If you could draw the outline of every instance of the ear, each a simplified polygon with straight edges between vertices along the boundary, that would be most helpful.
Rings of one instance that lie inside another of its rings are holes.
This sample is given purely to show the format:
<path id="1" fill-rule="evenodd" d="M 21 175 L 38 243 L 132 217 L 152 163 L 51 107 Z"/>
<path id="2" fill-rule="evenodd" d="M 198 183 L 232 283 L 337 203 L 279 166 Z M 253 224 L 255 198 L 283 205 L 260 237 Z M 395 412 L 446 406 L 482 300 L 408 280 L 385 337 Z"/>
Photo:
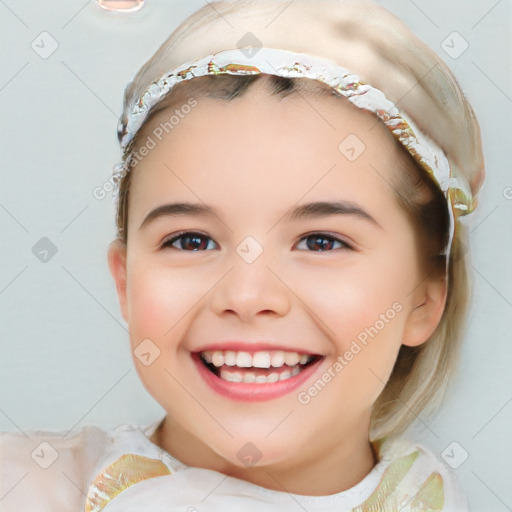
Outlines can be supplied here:
<path id="1" fill-rule="evenodd" d="M 418 288 L 414 290 L 412 300 L 412 308 L 409 312 L 405 324 L 402 341 L 402 345 L 413 346 L 417 346 L 427 341 L 434 332 L 440 321 L 446 304 L 447 292 L 446 280 L 444 276 L 434 279 L 425 281 Z"/>
<path id="2" fill-rule="evenodd" d="M 126 255 L 126 245 L 120 240 L 116 239 L 110 244 L 108 252 L 108 263 L 110 271 L 115 283 L 122 315 L 125 320 L 128 321 L 127 314 L 127 294 L 126 296 L 127 282 Z"/>

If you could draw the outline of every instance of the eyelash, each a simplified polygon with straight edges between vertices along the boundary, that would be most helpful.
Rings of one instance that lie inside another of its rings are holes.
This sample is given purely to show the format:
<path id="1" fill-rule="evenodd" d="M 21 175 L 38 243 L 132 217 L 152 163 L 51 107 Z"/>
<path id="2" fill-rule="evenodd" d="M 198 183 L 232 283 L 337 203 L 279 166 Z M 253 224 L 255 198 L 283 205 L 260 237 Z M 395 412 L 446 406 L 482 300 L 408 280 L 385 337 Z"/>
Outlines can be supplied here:
<path id="1" fill-rule="evenodd" d="M 186 235 L 191 235 L 205 239 L 213 240 L 209 237 L 199 232 L 189 231 L 182 231 L 165 240 L 160 247 L 162 249 L 174 249 L 187 252 L 201 252 L 197 250 L 187 251 L 184 249 L 179 249 L 175 247 L 172 247 L 172 244 Z M 354 248 L 346 242 L 328 233 L 320 232 L 313 232 L 304 235 L 299 241 L 315 236 L 315 235 L 324 239 L 340 243 L 344 246 L 338 248 L 325 251 L 309 251 L 312 252 L 332 252 L 336 250 L 349 250 L 354 251 Z"/>

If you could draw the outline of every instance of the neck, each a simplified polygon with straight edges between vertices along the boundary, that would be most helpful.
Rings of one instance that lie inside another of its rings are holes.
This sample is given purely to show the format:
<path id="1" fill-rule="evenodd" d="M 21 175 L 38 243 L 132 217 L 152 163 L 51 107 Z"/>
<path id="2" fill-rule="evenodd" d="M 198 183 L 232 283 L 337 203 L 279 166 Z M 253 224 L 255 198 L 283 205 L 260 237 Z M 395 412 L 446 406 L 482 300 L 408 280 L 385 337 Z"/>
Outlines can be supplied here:
<path id="1" fill-rule="evenodd" d="M 188 466 L 213 470 L 254 484 L 268 489 L 302 495 L 317 496 L 324 496 L 344 491 L 356 485 L 370 472 L 377 462 L 377 457 L 368 438 L 368 428 L 353 429 L 354 435 L 343 437 L 343 441 L 333 446 L 326 446 L 321 453 L 317 450 L 310 455 L 303 452 L 283 463 L 272 464 L 264 466 L 244 467 L 234 464 L 222 457 L 167 416 L 149 440 L 154 443 Z"/>

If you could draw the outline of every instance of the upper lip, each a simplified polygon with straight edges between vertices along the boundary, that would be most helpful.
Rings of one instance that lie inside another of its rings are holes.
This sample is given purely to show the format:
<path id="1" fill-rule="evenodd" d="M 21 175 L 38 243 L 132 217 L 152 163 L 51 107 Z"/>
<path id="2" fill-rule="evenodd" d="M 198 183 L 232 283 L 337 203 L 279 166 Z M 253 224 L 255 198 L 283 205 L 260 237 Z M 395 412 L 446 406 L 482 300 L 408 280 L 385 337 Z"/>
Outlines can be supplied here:
<path id="1" fill-rule="evenodd" d="M 240 352 L 240 351 L 252 353 L 267 351 L 274 351 L 295 352 L 312 356 L 321 354 L 312 351 L 308 349 L 304 349 L 297 346 L 290 346 L 273 342 L 265 341 L 255 341 L 251 342 L 243 341 L 224 341 L 212 342 L 201 346 L 192 352 L 221 351 L 231 351 Z"/>

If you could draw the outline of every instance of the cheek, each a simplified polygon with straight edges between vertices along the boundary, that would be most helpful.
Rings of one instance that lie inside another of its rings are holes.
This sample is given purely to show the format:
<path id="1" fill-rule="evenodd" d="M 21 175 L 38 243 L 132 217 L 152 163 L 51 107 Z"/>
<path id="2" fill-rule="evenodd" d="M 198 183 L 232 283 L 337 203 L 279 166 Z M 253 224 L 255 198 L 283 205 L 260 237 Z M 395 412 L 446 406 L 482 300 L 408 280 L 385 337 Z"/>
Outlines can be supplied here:
<path id="1" fill-rule="evenodd" d="M 368 330 L 375 336 L 375 327 L 382 338 L 393 335 L 399 330 L 403 315 L 398 314 L 404 309 L 404 302 L 408 270 L 396 264 L 384 265 L 373 260 L 344 266 L 341 262 L 339 268 L 332 267 L 301 274 L 299 295 L 319 320 L 319 324 L 328 338 L 335 339 L 339 351 L 346 351 L 354 338 L 363 341 L 369 337 Z"/>
<path id="2" fill-rule="evenodd" d="M 198 280 L 183 269 L 173 270 L 143 261 L 134 261 L 128 275 L 128 301 L 130 325 L 130 331 L 134 344 L 139 339 L 149 338 L 162 348 L 164 338 L 168 339 L 174 329 L 179 330 L 179 323 L 204 292 Z"/>
<path id="3" fill-rule="evenodd" d="M 172 363 L 184 354 L 178 354 L 181 341 L 187 328 L 186 315 L 204 292 L 194 278 L 183 269 L 169 269 L 142 258 L 133 257 L 128 269 L 128 295 L 130 340 L 134 364 L 140 379 L 148 391 L 163 407 L 167 407 L 169 396 L 173 396 L 173 401 L 180 405 L 184 398 L 179 386 L 169 375 L 169 370 L 174 375 L 175 368 Z M 144 361 L 144 354 L 149 353 L 149 358 Z"/>
<path id="4" fill-rule="evenodd" d="M 341 396 L 347 407 L 357 411 L 367 410 L 379 396 L 393 368 L 401 343 L 405 321 L 406 297 L 409 290 L 413 269 L 404 261 L 399 261 L 395 258 L 373 258 L 364 263 L 341 266 L 336 271 L 332 268 L 320 270 L 301 281 L 302 291 L 308 299 L 307 306 L 321 318 L 318 324 L 331 342 L 332 353 L 328 354 L 332 372 L 337 376 L 333 380 L 334 384 L 322 399 L 339 401 Z"/>

